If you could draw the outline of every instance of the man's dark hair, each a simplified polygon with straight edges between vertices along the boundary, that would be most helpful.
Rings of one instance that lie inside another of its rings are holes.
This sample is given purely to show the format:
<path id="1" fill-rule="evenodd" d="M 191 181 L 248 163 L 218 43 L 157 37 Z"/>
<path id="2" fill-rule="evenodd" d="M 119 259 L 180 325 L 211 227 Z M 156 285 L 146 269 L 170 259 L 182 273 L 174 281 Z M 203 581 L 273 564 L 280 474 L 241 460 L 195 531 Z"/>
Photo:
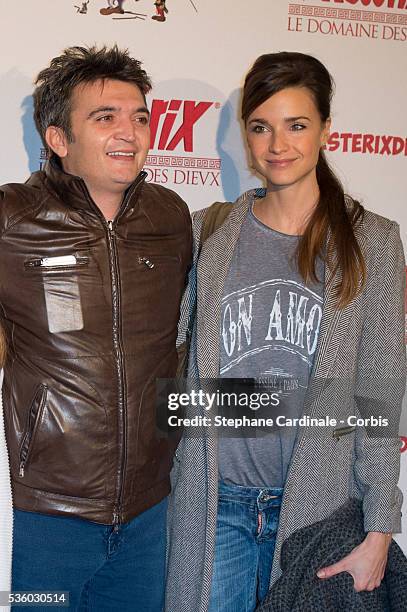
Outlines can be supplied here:
<path id="1" fill-rule="evenodd" d="M 151 80 L 141 66 L 141 62 L 131 57 L 127 49 L 121 50 L 115 45 L 109 49 L 105 46 L 99 48 L 95 46 L 89 47 L 72 46 L 64 50 L 63 54 L 51 60 L 50 65 L 39 73 L 35 81 L 36 87 L 33 94 L 34 102 L 34 119 L 38 131 L 46 148 L 45 133 L 47 128 L 52 125 L 63 129 L 69 141 L 72 142 L 71 119 L 71 110 L 72 92 L 77 85 L 92 83 L 98 80 L 112 79 L 134 84 L 139 88 L 144 98 L 151 89 Z"/>

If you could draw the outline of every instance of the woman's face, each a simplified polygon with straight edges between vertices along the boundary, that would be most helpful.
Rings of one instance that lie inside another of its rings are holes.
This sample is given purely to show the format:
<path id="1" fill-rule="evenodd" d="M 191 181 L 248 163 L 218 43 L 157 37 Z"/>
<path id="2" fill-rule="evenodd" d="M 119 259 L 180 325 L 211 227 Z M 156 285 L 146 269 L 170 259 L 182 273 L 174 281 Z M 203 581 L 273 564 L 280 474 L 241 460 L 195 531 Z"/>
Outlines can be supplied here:
<path id="1" fill-rule="evenodd" d="M 326 123 L 322 122 L 313 98 L 309 90 L 305 88 L 294 87 L 284 89 L 269 98 L 254 110 L 248 118 L 246 126 L 247 139 L 252 158 L 253 166 L 266 180 L 268 189 L 279 189 L 297 184 L 302 185 L 309 183 L 310 187 L 315 186 L 316 180 L 316 167 L 320 149 L 327 141 L 329 135 L 330 119 Z"/>

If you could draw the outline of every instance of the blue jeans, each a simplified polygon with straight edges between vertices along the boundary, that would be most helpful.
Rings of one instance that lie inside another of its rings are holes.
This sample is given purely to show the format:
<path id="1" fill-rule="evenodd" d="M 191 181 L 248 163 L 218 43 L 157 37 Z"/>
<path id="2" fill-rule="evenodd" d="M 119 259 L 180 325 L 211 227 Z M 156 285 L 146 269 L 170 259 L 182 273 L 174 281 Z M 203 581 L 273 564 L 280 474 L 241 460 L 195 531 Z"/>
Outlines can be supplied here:
<path id="1" fill-rule="evenodd" d="M 220 482 L 219 488 L 218 512 L 215 553 L 210 604 L 209 608 L 210 612 L 253 612 L 260 601 L 267 595 L 271 571 L 283 489 L 279 488 L 256 488 L 231 485 Z"/>
<path id="2" fill-rule="evenodd" d="M 117 533 L 111 526 L 95 523 L 74 517 L 55 516 L 14 510 L 14 529 L 12 583 L 12 591 L 68 591 L 70 595 L 70 608 L 56 608 L 61 610 L 107 612 L 162 612 L 164 599 L 167 498 L 127 523 L 119 526 Z M 50 611 L 49 607 L 39 606 L 32 609 Z M 20 606 L 15 606 L 12 610 L 28 610 Z"/>

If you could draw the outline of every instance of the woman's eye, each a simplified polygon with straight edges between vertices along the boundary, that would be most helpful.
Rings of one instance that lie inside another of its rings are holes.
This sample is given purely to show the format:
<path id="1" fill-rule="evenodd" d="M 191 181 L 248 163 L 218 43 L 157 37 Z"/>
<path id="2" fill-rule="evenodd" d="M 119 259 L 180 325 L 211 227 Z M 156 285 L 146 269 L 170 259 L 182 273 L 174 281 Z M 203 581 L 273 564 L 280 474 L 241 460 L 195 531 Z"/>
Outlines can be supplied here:
<path id="1" fill-rule="evenodd" d="M 251 131 L 254 133 L 263 133 L 266 131 L 266 127 L 262 125 L 254 125 L 253 127 L 252 125 Z"/>
<path id="2" fill-rule="evenodd" d="M 294 131 L 300 131 L 304 129 L 305 129 L 306 126 L 304 124 L 296 123 L 292 125 L 291 128 Z"/>

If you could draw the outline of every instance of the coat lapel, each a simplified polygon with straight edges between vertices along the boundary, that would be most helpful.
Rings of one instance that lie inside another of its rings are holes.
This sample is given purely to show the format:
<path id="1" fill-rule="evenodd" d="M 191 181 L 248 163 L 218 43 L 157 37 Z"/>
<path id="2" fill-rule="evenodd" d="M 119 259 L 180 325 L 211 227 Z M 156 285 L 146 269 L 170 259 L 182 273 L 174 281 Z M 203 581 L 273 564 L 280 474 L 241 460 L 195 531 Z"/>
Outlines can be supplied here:
<path id="1" fill-rule="evenodd" d="M 197 310 L 198 334 L 197 354 L 199 373 L 202 378 L 217 378 L 219 374 L 219 350 L 221 303 L 224 285 L 243 222 L 254 195 L 254 189 L 244 194 L 237 200 L 225 221 L 205 242 L 200 253 L 198 264 Z"/>
<path id="2" fill-rule="evenodd" d="M 337 378 L 340 373 L 336 370 L 332 372 L 339 349 L 346 341 L 350 323 L 355 315 L 355 299 L 343 309 L 338 309 L 335 287 L 342 281 L 342 273 L 339 269 L 330 283 L 330 270 L 326 264 L 325 268 L 323 312 L 318 342 L 304 406 L 303 413 L 322 417 L 326 414 L 318 414 L 319 405 L 318 398 L 324 382 L 330 377 Z M 363 254 L 366 256 L 366 237 L 360 228 L 357 232 L 357 238 Z M 323 413 L 327 409 L 321 406 Z"/>
<path id="3" fill-rule="evenodd" d="M 336 307 L 336 300 L 335 287 L 341 279 L 341 273 L 337 272 L 330 283 L 330 272 L 328 266 L 325 264 L 324 292 L 323 299 L 323 311 L 320 331 L 314 361 L 310 383 L 311 384 L 316 377 L 327 377 L 331 366 L 335 359 L 340 343 L 336 337 L 336 333 L 337 329 L 342 329 L 343 323 L 348 321 L 348 316 L 344 317 L 345 313 L 344 309 L 341 310 Z M 334 345 L 331 344 L 333 339 L 335 339 Z"/>

